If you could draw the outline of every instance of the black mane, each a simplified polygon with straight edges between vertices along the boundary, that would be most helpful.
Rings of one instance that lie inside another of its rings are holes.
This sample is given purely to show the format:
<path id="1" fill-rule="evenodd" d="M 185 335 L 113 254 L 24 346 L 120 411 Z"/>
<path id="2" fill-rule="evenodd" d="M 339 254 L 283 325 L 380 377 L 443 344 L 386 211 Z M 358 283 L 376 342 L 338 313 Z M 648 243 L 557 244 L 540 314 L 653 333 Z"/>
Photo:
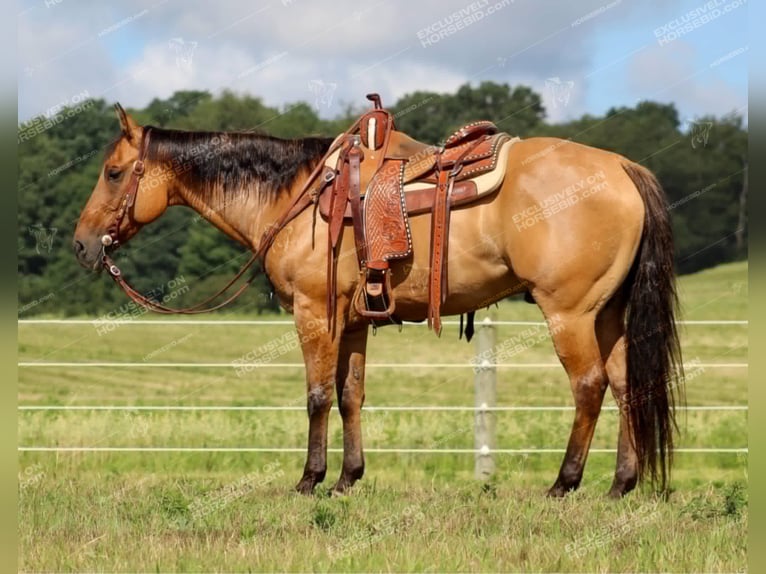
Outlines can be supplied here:
<path id="1" fill-rule="evenodd" d="M 227 198 L 233 194 L 247 194 L 252 190 L 272 200 L 282 191 L 290 187 L 302 168 L 311 169 L 327 151 L 332 142 L 332 138 L 314 137 L 287 140 L 266 135 L 243 132 L 206 132 L 171 130 L 152 127 L 147 153 L 147 159 L 166 163 L 170 162 L 178 178 L 185 183 L 199 188 L 205 193 L 223 193 Z"/>

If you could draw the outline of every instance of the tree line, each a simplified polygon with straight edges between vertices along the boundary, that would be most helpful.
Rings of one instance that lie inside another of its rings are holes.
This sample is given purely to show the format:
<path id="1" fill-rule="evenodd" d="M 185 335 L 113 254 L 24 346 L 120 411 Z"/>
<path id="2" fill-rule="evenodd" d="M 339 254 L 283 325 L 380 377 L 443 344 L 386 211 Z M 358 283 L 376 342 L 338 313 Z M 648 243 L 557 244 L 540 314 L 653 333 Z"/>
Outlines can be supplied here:
<path id="1" fill-rule="evenodd" d="M 520 137 L 551 136 L 564 138 L 620 153 L 654 171 L 667 192 L 676 240 L 675 260 L 678 273 L 688 273 L 747 256 L 747 131 L 741 115 L 699 117 L 684 123 L 673 104 L 645 101 L 631 107 L 612 108 L 603 116 L 586 115 L 565 123 L 548 123 L 541 96 L 529 87 L 485 82 L 475 86 L 465 84 L 454 93 L 414 92 L 389 105 L 399 129 L 422 141 L 437 144 L 459 126 L 478 119 L 493 120 L 501 130 Z M 52 114 L 35 118 L 18 126 L 19 185 L 18 190 L 18 266 L 19 318 L 38 314 L 99 316 L 113 318 L 140 313 L 106 276 L 92 274 L 77 265 L 71 249 L 72 234 L 80 212 L 92 190 L 102 165 L 104 149 L 119 133 L 111 102 L 90 99 Z M 247 257 L 245 252 L 189 209 L 172 209 L 117 252 L 117 263 L 138 288 L 163 298 L 178 297 L 172 304 L 178 306 L 190 298 L 196 300 L 221 285 Z M 324 120 L 309 103 L 299 102 L 280 108 L 265 105 L 258 97 L 224 92 L 217 96 L 201 91 L 180 91 L 165 99 L 155 99 L 142 109 L 129 110 L 140 124 L 191 130 L 254 130 L 285 138 L 319 135 L 334 136 L 346 129 L 367 106 L 348 106 L 336 117 Z M 261 276 L 233 308 L 240 312 L 259 312 L 276 308 L 266 277 Z"/>

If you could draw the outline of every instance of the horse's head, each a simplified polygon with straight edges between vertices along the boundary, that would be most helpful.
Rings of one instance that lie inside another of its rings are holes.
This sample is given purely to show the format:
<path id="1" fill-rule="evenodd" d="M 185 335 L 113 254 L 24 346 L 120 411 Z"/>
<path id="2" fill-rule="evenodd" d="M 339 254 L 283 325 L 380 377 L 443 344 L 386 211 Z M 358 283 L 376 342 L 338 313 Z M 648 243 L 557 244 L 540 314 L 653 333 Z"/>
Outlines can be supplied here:
<path id="1" fill-rule="evenodd" d="M 117 103 L 116 108 L 122 134 L 108 150 L 97 182 L 86 205 L 81 213 L 74 235 L 73 247 L 80 265 L 90 269 L 98 269 L 104 248 L 117 242 L 121 245 L 138 232 L 141 226 L 152 221 L 161 215 L 168 205 L 168 189 L 164 178 L 154 172 L 161 168 L 149 169 L 149 165 L 142 165 L 138 162 L 140 151 L 144 145 L 145 131 Z M 135 189 L 135 199 L 125 202 Z M 138 177 L 144 172 L 152 177 Z"/>

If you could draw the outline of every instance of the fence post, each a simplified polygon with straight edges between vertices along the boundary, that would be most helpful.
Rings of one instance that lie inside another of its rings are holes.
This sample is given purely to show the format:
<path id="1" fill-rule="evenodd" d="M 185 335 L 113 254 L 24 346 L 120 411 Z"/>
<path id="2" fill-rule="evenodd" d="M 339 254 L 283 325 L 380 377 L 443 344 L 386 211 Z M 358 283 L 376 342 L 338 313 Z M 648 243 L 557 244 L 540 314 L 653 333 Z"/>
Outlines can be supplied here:
<path id="1" fill-rule="evenodd" d="M 487 479 L 493 474 L 495 467 L 492 453 L 496 445 L 495 434 L 495 412 L 487 409 L 496 406 L 496 370 L 494 352 L 496 341 L 496 329 L 491 316 L 487 316 L 481 323 L 477 333 L 477 351 L 476 364 L 474 368 L 475 378 L 475 448 L 477 452 L 475 456 L 475 478 L 480 479 Z"/>

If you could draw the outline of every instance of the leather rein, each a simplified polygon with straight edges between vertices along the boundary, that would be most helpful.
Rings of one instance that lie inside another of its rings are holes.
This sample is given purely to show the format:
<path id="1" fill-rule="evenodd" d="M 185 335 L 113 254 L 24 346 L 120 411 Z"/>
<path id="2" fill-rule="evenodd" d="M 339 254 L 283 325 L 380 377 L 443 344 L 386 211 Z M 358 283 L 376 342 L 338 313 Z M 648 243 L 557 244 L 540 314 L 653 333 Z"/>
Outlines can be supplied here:
<path id="1" fill-rule="evenodd" d="M 101 264 L 113 279 L 134 302 L 147 308 L 152 311 L 163 314 L 199 314 L 213 311 L 221 308 L 236 300 L 254 280 L 257 274 L 252 274 L 236 291 L 221 302 L 208 306 L 228 291 L 243 274 L 259 260 L 264 268 L 266 255 L 281 230 L 310 205 L 315 204 L 324 187 L 334 180 L 335 175 L 334 171 L 323 171 L 326 159 L 342 145 L 346 138 L 342 137 L 337 138 L 308 177 L 303 186 L 281 217 L 275 223 L 268 226 L 251 257 L 225 286 L 199 303 L 186 308 L 170 308 L 141 294 L 126 281 L 121 271 L 108 254 L 106 249 L 117 247 L 120 243 L 119 229 L 128 211 L 132 209 L 135 203 L 141 180 L 145 172 L 145 161 L 152 128 L 144 126 L 138 157 L 133 166 L 128 187 L 113 222 L 107 229 L 107 233 L 101 237 L 102 249 Z M 308 192 L 322 171 L 324 172 L 319 188 L 310 193 Z M 342 136 L 350 135 L 359 125 L 358 120 Z"/>

